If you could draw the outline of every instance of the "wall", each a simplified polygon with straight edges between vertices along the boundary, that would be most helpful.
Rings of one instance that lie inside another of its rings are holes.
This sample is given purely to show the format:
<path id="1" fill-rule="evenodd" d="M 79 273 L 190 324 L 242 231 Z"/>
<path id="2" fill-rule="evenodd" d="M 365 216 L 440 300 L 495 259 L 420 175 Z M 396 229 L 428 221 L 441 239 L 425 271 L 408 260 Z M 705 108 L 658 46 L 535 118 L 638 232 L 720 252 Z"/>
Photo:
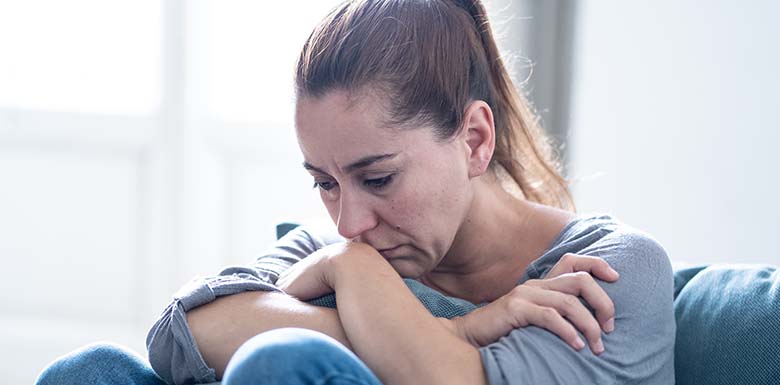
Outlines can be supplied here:
<path id="1" fill-rule="evenodd" d="M 778 90 L 780 86 L 780 51 L 778 47 L 780 4 L 769 0 L 745 2 L 717 1 L 710 2 L 661 0 L 650 2 L 613 1 L 577 1 L 570 125 L 570 176 L 577 179 L 574 189 L 580 211 L 606 211 L 654 235 L 666 246 L 673 260 L 695 262 L 759 262 L 780 264 L 780 204 L 777 199 L 780 131 Z"/>

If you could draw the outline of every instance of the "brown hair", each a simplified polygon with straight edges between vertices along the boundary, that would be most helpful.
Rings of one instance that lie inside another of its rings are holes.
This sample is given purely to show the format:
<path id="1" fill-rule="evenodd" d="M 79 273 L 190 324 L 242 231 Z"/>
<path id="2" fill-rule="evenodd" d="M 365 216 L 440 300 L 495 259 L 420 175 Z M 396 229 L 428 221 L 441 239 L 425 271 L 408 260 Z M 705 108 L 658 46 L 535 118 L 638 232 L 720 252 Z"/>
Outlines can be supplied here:
<path id="1" fill-rule="evenodd" d="M 479 0 L 348 0 L 332 10 L 310 35 L 301 52 L 296 69 L 296 97 L 320 97 L 338 88 L 356 94 L 363 92 L 379 92 L 389 104 L 389 126 L 417 126 L 425 124 L 435 127 L 437 137 L 443 140 L 454 136 L 462 126 L 465 108 L 472 100 L 483 100 L 491 107 L 495 121 L 496 147 L 489 167 L 496 173 L 498 165 L 510 176 L 528 200 L 574 211 L 574 204 L 566 182 L 559 172 L 559 164 L 533 110 L 523 95 L 515 87 L 500 56 L 484 7 Z"/>

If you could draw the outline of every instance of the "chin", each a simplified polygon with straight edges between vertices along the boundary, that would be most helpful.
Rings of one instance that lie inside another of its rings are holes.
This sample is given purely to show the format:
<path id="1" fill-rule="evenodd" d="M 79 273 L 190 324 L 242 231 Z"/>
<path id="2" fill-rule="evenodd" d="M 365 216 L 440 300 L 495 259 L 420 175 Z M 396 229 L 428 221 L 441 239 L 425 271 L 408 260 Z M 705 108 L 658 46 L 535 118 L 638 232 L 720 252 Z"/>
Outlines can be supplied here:
<path id="1" fill-rule="evenodd" d="M 424 274 L 424 269 L 411 258 L 392 258 L 387 261 L 399 275 L 403 278 L 417 279 Z"/>

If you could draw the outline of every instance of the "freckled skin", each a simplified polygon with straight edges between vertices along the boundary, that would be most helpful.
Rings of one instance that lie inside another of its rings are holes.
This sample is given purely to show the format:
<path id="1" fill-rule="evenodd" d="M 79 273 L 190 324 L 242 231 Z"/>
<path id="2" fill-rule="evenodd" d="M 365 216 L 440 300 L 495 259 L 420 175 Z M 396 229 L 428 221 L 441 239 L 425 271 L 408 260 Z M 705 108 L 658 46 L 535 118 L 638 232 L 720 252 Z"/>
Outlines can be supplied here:
<path id="1" fill-rule="evenodd" d="M 542 254 L 573 216 L 570 212 L 517 198 L 502 187 L 502 181 L 489 168 L 495 147 L 495 130 L 491 108 L 482 100 L 471 101 L 464 109 L 463 126 L 455 135 L 444 141 L 437 140 L 431 127 L 385 127 L 382 122 L 391 121 L 384 114 L 386 101 L 367 92 L 353 94 L 353 98 L 340 90 L 319 97 L 298 99 L 296 107 L 296 132 L 300 149 L 314 179 L 319 184 L 322 201 L 342 236 L 371 246 L 378 250 L 399 247 L 382 253 L 401 276 L 415 279 L 445 294 L 478 303 L 493 301 L 513 289 L 528 265 Z M 350 173 L 346 173 L 346 167 L 367 156 L 396 155 Z"/>
<path id="2" fill-rule="evenodd" d="M 469 184 L 466 144 L 461 141 L 438 142 L 429 127 L 397 129 L 381 127 L 382 114 L 372 107 L 377 104 L 370 97 L 352 104 L 344 92 L 333 92 L 320 98 L 299 100 L 296 113 L 296 133 L 305 161 L 326 171 L 327 175 L 313 173 L 314 179 L 335 182 L 337 186 L 328 191 L 320 191 L 322 199 L 341 236 L 370 244 L 377 249 L 405 245 L 388 260 L 402 276 L 416 278 L 435 267 L 450 248 L 460 225 L 467 214 L 472 194 Z M 398 156 L 350 174 L 345 174 L 341 168 L 365 156 L 397 152 Z M 384 176 L 389 173 L 395 173 L 392 182 L 383 190 L 375 190 L 363 185 L 364 180 Z"/>

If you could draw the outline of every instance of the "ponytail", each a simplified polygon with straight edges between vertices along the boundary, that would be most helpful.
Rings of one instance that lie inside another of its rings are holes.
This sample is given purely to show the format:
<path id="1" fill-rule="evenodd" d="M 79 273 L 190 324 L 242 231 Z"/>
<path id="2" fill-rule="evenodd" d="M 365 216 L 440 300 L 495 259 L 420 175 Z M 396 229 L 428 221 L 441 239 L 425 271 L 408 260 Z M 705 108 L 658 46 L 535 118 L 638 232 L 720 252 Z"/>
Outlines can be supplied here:
<path id="1" fill-rule="evenodd" d="M 493 159 L 519 187 L 523 195 L 529 200 L 552 206 L 574 211 L 575 206 L 566 181 L 560 173 L 561 167 L 549 139 L 540 125 L 538 117 L 525 97 L 516 88 L 502 60 L 489 23 L 486 10 L 480 0 L 456 0 L 459 6 L 468 12 L 474 21 L 488 65 L 491 83 L 491 96 L 496 129 L 496 146 Z"/>
<path id="2" fill-rule="evenodd" d="M 500 56 L 483 4 L 478 0 L 352 0 L 343 3 L 329 14 L 314 31 L 303 48 L 297 65 L 296 90 L 298 97 L 321 96 L 334 89 L 357 91 L 368 89 L 380 90 L 390 102 L 390 113 L 393 124 L 426 123 L 434 127 L 438 137 L 442 139 L 453 137 L 462 125 L 465 108 L 472 100 L 484 100 L 493 111 L 496 134 L 496 147 L 489 167 L 506 182 L 512 182 L 526 199 L 543 204 L 573 211 L 574 204 L 566 182 L 560 173 L 560 166 L 536 115 L 523 95 L 516 89 Z"/>

